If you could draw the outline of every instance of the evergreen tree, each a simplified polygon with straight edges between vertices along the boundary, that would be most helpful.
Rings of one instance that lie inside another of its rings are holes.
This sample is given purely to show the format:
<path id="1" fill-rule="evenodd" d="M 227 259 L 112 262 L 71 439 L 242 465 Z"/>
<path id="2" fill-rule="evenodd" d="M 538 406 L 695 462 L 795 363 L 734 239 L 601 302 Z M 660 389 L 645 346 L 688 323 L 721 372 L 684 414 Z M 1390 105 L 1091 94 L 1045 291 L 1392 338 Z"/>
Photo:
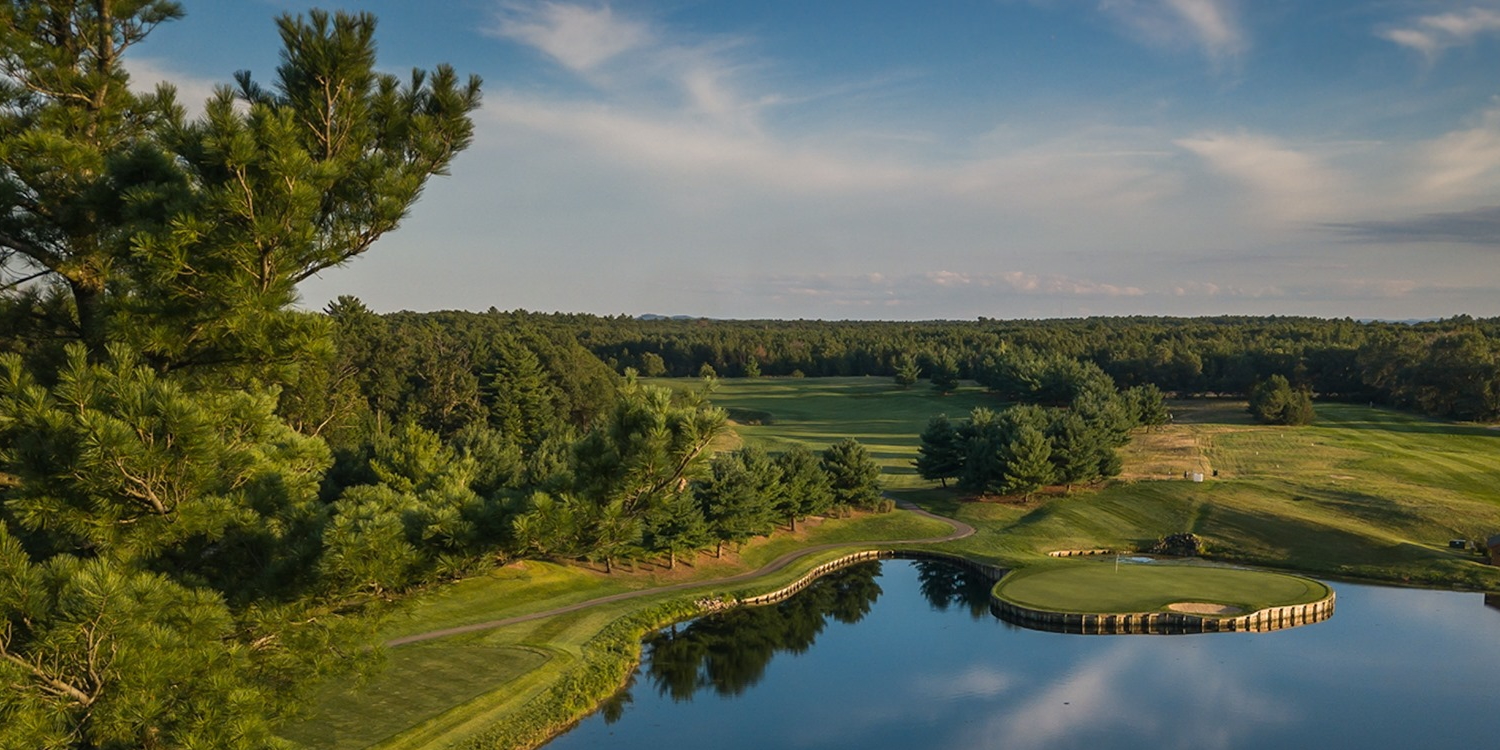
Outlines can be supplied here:
<path id="1" fill-rule="evenodd" d="M 1091 429 L 1081 416 L 1070 410 L 1057 410 L 1046 432 L 1050 450 L 1049 459 L 1053 467 L 1055 481 L 1069 486 L 1094 481 L 1101 477 L 1103 455 L 1113 450 L 1103 442 L 1099 433 Z"/>
<path id="2" fill-rule="evenodd" d="M 669 569 L 673 569 L 679 555 L 694 552 L 710 542 L 709 527 L 698 500 L 692 492 L 684 492 L 661 504 L 645 517 L 643 524 L 643 545 L 650 551 L 668 553 Z"/>
<path id="3" fill-rule="evenodd" d="M 717 543 L 716 556 L 721 557 L 725 541 L 739 546 L 755 536 L 769 534 L 773 529 L 773 508 L 758 488 L 758 483 L 738 454 L 728 454 L 713 461 L 711 477 L 696 492 L 711 534 Z"/>
<path id="4" fill-rule="evenodd" d="M 250 649 L 235 642 L 236 623 L 224 601 L 209 590 L 184 586 L 163 575 L 129 568 L 103 558 L 83 559 L 63 554 L 35 564 L 0 523 L 0 667 L 0 746 L 11 748 L 103 748 L 206 747 L 236 749 L 275 747 L 269 719 L 286 708 L 285 700 L 256 679 Z"/>
<path id="5" fill-rule="evenodd" d="M 309 679 L 366 650 L 346 641 L 350 590 L 379 592 L 405 583 L 433 551 L 468 541 L 461 493 L 370 485 L 327 506 L 317 496 L 330 453 L 323 441 L 295 432 L 278 417 L 277 407 L 309 435 L 337 422 L 356 430 L 364 420 L 345 387 L 358 367 L 328 351 L 337 320 L 291 309 L 299 282 L 359 255 L 400 222 L 432 174 L 441 174 L 470 139 L 479 81 L 461 82 L 446 65 L 403 81 L 376 71 L 372 16 L 317 13 L 278 20 L 285 51 L 273 85 L 264 88 L 240 74 L 237 91 L 220 88 L 199 120 L 186 122 L 169 86 L 148 94 L 132 93 L 122 57 L 158 25 L 181 15 L 178 4 L 161 0 L 15 2 L 0 3 L 0 282 L 7 359 L 0 363 L 0 468 L 7 477 L 0 533 L 0 747 L 276 747 L 268 725 L 298 703 Z"/>
<path id="6" fill-rule="evenodd" d="M 835 505 L 870 510 L 878 506 L 881 499 L 879 481 L 880 469 L 863 446 L 854 440 L 846 438 L 828 447 L 822 454 L 822 464 L 832 491 Z"/>
<path id="7" fill-rule="evenodd" d="M 916 383 L 920 377 L 921 372 L 917 358 L 909 353 L 904 353 L 896 360 L 894 382 L 902 388 L 908 388 Z"/>
<path id="8" fill-rule="evenodd" d="M 830 509 L 833 503 L 833 495 L 828 476 L 824 471 L 818 456 L 800 442 L 787 451 L 777 456 L 776 463 L 781 468 L 784 487 L 784 504 L 778 509 L 788 521 L 791 528 L 795 532 L 798 518 L 821 514 Z"/>
<path id="9" fill-rule="evenodd" d="M 919 475 L 924 479 L 937 480 L 945 487 L 948 479 L 961 476 L 964 470 L 965 450 L 959 434 L 944 414 L 932 419 L 920 437 L 919 455 L 914 463 Z"/>
<path id="10" fill-rule="evenodd" d="M 1273 376 L 1257 384 L 1251 391 L 1248 410 L 1256 419 L 1267 424 L 1299 425 L 1312 423 L 1314 417 L 1310 392 L 1305 388 L 1293 389 L 1285 377 L 1278 375 Z"/>
<path id="11" fill-rule="evenodd" d="M 1171 420 L 1171 415 L 1166 405 L 1162 391 L 1154 383 L 1129 388 L 1124 395 L 1133 417 L 1133 422 L 1148 429 L 1165 425 Z"/>
<path id="12" fill-rule="evenodd" d="M 0 90 L 6 149 L 0 189 L 11 209 L 0 215 L 0 256 L 11 275 L 58 283 L 28 288 L 60 291 L 68 304 L 41 310 L 68 310 L 76 320 L 53 320 L 56 331 L 82 339 L 93 356 L 101 356 L 108 340 L 129 341 L 159 367 L 216 372 L 243 382 L 269 377 L 276 383 L 325 332 L 316 318 L 289 310 L 297 283 L 363 253 L 403 218 L 431 175 L 443 173 L 472 137 L 470 113 L 479 104 L 479 81 L 462 82 L 446 65 L 403 82 L 375 70 L 373 16 L 321 13 L 278 19 L 284 50 L 273 87 L 263 87 L 241 73 L 237 90 L 219 89 L 200 120 L 185 123 L 169 86 L 144 96 L 130 92 L 122 56 L 159 24 L 182 15 L 178 4 L 159 0 L 107 3 L 65 0 L 50 4 L 8 3 L 0 8 L 0 70 L 15 83 Z M 15 286 L 19 304 L 36 306 L 39 293 Z"/>
<path id="13" fill-rule="evenodd" d="M 1004 478 L 1003 491 L 1009 494 L 1020 494 L 1027 498 L 1038 489 L 1050 483 L 1054 477 L 1053 467 L 1050 461 L 1050 449 L 1046 438 L 1041 431 L 1030 425 L 1019 427 L 1015 438 L 1004 448 Z"/>
<path id="14" fill-rule="evenodd" d="M 685 489 L 689 482 L 705 473 L 709 461 L 708 446 L 725 429 L 726 417 L 724 411 L 688 402 L 675 401 L 671 389 L 643 385 L 629 380 L 614 411 L 573 447 L 573 474 L 576 494 L 602 508 L 618 500 L 625 515 L 639 519 L 655 502 Z"/>
<path id="15" fill-rule="evenodd" d="M 959 387 L 959 374 L 957 362 L 953 355 L 947 351 L 934 358 L 931 368 L 930 381 L 934 389 L 943 394 L 953 393 Z"/>
<path id="16" fill-rule="evenodd" d="M 958 483 L 961 488 L 983 495 L 998 490 L 998 484 L 1003 472 L 1000 449 L 1009 439 L 1003 434 L 996 412 L 983 407 L 975 407 L 966 421 L 957 428 L 957 449 L 962 451 L 962 465 Z"/>
<path id="17" fill-rule="evenodd" d="M 737 452 L 737 458 L 743 466 L 754 490 L 770 510 L 771 517 L 786 517 L 794 513 L 797 503 L 788 496 L 781 467 L 779 463 L 758 446 L 748 446 Z"/>

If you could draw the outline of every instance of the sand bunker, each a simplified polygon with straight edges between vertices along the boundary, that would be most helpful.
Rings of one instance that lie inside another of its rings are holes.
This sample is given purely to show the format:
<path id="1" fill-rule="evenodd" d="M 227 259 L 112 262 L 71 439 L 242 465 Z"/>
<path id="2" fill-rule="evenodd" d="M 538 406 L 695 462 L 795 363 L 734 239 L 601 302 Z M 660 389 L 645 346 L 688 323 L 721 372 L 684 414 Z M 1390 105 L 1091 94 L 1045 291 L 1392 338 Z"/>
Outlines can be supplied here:
<path id="1" fill-rule="evenodd" d="M 1171 604 L 1167 607 L 1172 611 L 1200 615 L 1237 615 L 1243 612 L 1242 608 L 1227 605 L 1197 602 L 1180 602 Z"/>

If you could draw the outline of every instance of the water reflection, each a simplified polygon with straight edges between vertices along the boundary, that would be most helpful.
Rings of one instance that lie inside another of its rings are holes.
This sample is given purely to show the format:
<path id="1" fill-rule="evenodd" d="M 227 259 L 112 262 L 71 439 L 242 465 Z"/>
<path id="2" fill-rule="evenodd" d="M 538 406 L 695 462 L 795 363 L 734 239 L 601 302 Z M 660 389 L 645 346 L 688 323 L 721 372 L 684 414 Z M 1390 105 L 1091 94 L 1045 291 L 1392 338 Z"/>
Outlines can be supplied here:
<path id="1" fill-rule="evenodd" d="M 940 561 L 918 560 L 913 563 L 917 573 L 920 592 L 936 610 L 946 612 L 951 605 L 967 611 L 972 619 L 979 620 L 990 616 L 991 591 L 994 585 L 993 579 L 966 568 Z"/>
<path id="2" fill-rule="evenodd" d="M 645 639 L 645 675 L 660 695 L 687 702 L 699 690 L 709 689 L 721 696 L 735 696 L 759 682 L 772 658 L 779 652 L 802 653 L 810 648 L 831 619 L 846 624 L 858 623 L 869 611 L 882 591 L 876 580 L 882 570 L 879 562 L 860 564 L 825 575 L 796 596 L 774 605 L 738 609 L 661 631 Z"/>
<path id="3" fill-rule="evenodd" d="M 1500 733 L 1489 686 L 1500 671 L 1500 619 L 1484 609 L 1482 595 L 1339 584 L 1340 617 L 1312 627 L 1271 632 L 1153 638 L 1064 635 L 1024 629 L 990 618 L 979 593 L 988 587 L 941 563 L 886 562 L 883 570 L 873 563 L 839 571 L 780 605 L 734 611 L 667 630 L 649 641 L 634 693 L 620 694 L 598 714 L 549 745 L 549 750 L 650 750 L 711 744 L 718 750 L 780 748 L 892 750 L 916 747 L 944 750 L 1102 747 L 1147 750 L 1289 747 L 1487 747 Z"/>

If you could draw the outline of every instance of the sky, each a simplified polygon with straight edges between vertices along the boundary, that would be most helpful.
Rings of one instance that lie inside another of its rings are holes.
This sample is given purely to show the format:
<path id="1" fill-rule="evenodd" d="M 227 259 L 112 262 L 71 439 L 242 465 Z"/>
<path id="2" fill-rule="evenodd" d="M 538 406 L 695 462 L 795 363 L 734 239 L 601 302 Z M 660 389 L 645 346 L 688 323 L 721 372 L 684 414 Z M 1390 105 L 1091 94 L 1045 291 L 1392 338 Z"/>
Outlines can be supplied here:
<path id="1" fill-rule="evenodd" d="M 434 177 L 402 226 L 354 261 L 302 284 L 302 305 L 313 310 L 346 293 L 379 310 L 487 309 L 794 319 L 945 319 L 1238 314 L 1403 319 L 1500 315 L 1500 0 L 622 0 L 611 3 L 566 0 L 186 1 L 186 18 L 159 27 L 127 60 L 138 85 L 174 81 L 184 102 L 198 102 L 242 68 L 268 81 L 281 51 L 273 18 L 318 7 L 375 13 L 381 68 L 399 74 L 445 62 L 485 80 L 473 143 L 445 177 Z"/>

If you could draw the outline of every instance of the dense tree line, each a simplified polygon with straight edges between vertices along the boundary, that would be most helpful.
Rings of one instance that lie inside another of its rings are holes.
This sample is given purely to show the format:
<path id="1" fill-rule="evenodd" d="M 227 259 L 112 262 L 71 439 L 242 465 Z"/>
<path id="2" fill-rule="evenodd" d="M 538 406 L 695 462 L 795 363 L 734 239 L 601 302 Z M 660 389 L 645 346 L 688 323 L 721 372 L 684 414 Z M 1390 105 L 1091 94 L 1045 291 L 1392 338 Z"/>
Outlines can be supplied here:
<path id="1" fill-rule="evenodd" d="M 604 563 L 607 571 L 618 558 L 666 557 L 668 567 L 675 567 L 679 558 L 712 547 L 716 556 L 722 556 L 725 544 L 738 546 L 758 536 L 769 536 L 782 522 L 794 531 L 799 520 L 833 511 L 889 509 L 889 502 L 881 499 L 878 482 L 879 468 L 861 445 L 846 439 L 817 454 L 799 445 L 775 456 L 753 446 L 710 458 L 700 450 L 678 473 L 662 476 L 649 490 L 651 497 L 635 502 L 623 502 L 619 493 L 598 494 L 580 486 L 561 492 L 535 492 L 514 523 L 517 548 L 539 555 L 592 558 Z M 716 420 L 693 431 L 694 436 L 713 438 L 723 426 L 722 411 L 697 411 L 697 420 Z M 615 462 L 613 449 L 585 442 L 579 444 L 580 460 Z M 667 391 L 633 386 L 626 390 L 628 403 L 633 393 L 642 392 L 665 399 Z M 633 432 L 627 443 L 649 438 L 653 431 Z M 639 453 L 652 454 L 656 449 L 646 448 Z"/>
<path id="2" fill-rule="evenodd" d="M 851 376 L 910 377 L 913 361 L 922 374 L 937 381 L 984 380 L 987 357 L 1004 350 L 1059 356 L 1095 364 L 1123 387 L 1150 384 L 1177 395 L 1248 394 L 1256 383 L 1280 374 L 1295 387 L 1307 386 L 1318 398 L 1378 402 L 1441 417 L 1475 420 L 1500 420 L 1500 319 L 1475 320 L 1465 316 L 1415 324 L 1290 317 L 1234 317 L 1188 318 L 1135 317 L 1005 321 L 1001 320 L 900 322 L 679 320 L 561 314 L 529 314 L 534 321 L 574 332 L 580 342 L 618 370 L 631 366 L 645 375 L 691 376 L 706 365 L 725 378 L 743 376 L 750 361 L 763 376 Z"/>

